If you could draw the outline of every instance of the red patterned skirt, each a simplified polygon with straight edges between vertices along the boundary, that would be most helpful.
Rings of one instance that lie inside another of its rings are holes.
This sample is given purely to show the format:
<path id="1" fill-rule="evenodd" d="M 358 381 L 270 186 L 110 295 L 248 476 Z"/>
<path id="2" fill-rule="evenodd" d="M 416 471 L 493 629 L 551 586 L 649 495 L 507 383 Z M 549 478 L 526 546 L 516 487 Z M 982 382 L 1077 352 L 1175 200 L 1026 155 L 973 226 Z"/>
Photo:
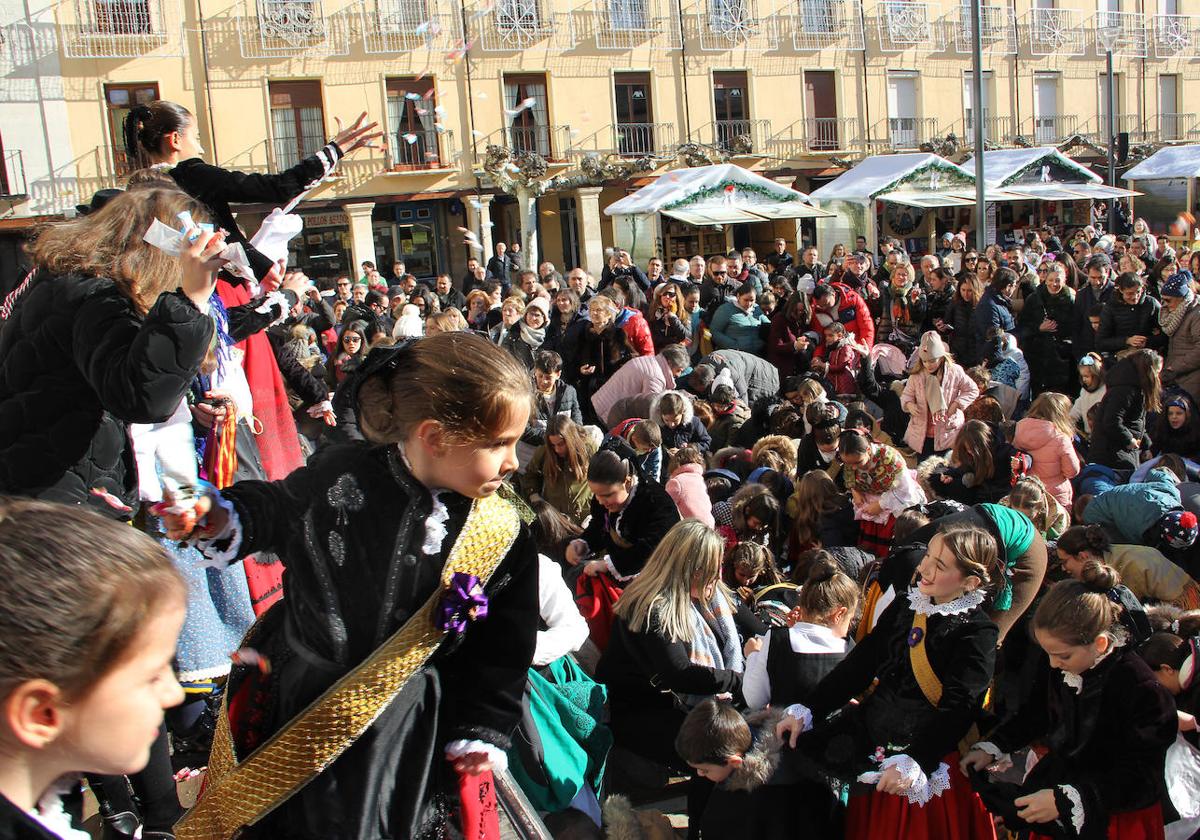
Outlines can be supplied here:
<path id="1" fill-rule="evenodd" d="M 858 547 L 878 558 L 882 558 L 889 553 L 893 537 L 895 525 L 895 516 L 889 516 L 887 521 L 882 524 L 867 520 L 858 520 L 859 530 Z"/>
<path id="2" fill-rule="evenodd" d="M 1156 803 L 1152 806 L 1134 811 L 1118 813 L 1111 816 L 1108 823 L 1107 837 L 1111 840 L 1165 840 L 1165 829 L 1161 805 Z M 1031 834 L 1029 840 L 1049 840 L 1045 835 Z"/>
<path id="3" fill-rule="evenodd" d="M 905 797 L 873 790 L 859 794 L 852 792 L 848 805 L 845 836 L 849 840 L 970 840 L 995 840 L 996 834 L 991 816 L 965 776 L 958 770 L 959 754 L 955 751 L 942 759 L 949 767 L 950 788 L 923 806 L 909 803 Z"/>

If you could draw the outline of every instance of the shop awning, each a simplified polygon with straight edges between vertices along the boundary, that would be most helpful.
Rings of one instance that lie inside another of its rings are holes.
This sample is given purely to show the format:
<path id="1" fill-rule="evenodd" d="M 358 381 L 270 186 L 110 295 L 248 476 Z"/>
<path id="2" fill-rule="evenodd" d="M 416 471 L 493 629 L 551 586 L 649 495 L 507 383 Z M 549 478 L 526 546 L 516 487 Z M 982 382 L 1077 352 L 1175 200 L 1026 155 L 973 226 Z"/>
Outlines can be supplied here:
<path id="1" fill-rule="evenodd" d="M 899 203 L 908 203 L 891 197 L 898 196 L 907 199 L 918 194 L 936 194 L 955 187 L 972 186 L 974 182 L 973 175 L 950 161 L 930 153 L 901 154 L 869 156 L 834 180 L 811 192 L 810 199 L 820 202 L 843 201 L 864 204 L 876 199 L 895 200 Z"/>
<path id="2" fill-rule="evenodd" d="M 1102 179 L 1086 167 L 1070 158 L 1053 146 L 1036 147 L 986 151 L 984 155 L 984 180 L 990 186 L 1019 189 L 1034 184 L 1054 184 L 1073 185 L 1087 183 L 1100 183 Z M 976 174 L 976 158 L 972 156 L 962 163 L 962 167 L 973 174 Z"/>
<path id="3" fill-rule="evenodd" d="M 733 164 L 720 164 L 672 171 L 664 174 L 650 184 L 606 207 L 604 213 L 610 216 L 663 214 L 697 226 L 760 222 L 781 219 L 824 217 L 830 214 L 809 204 L 807 195 Z"/>
<path id="4" fill-rule="evenodd" d="M 1125 172 L 1122 177 L 1127 181 L 1191 178 L 1200 177 L 1200 145 L 1183 145 L 1163 148 Z"/>

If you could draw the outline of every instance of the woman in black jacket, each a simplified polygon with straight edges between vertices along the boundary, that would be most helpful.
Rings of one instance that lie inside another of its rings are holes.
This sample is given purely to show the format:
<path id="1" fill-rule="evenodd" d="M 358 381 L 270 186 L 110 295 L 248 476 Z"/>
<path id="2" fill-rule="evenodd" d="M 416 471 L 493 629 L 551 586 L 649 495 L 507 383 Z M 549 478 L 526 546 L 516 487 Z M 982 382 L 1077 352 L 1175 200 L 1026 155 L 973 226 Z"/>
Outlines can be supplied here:
<path id="1" fill-rule="evenodd" d="M 112 199 L 101 211 L 48 228 L 30 249 L 37 271 L 0 334 L 0 492 L 94 507 L 115 518 L 128 518 L 138 501 L 138 484 L 128 424 L 165 422 L 179 406 L 212 343 L 215 329 L 208 310 L 226 237 L 197 230 L 176 259 L 141 239 L 154 219 L 177 228 L 176 214 L 187 210 L 197 222 L 208 218 L 201 204 L 169 186 L 139 187 Z"/>
<path id="2" fill-rule="evenodd" d="M 673 744 L 687 711 L 713 695 L 730 694 L 740 706 L 744 661 L 733 598 L 719 579 L 724 546 L 720 537 L 699 521 L 690 519 L 674 525 L 658 545 L 639 577 L 625 590 L 615 608 L 616 618 L 609 644 L 598 665 L 597 678 L 608 687 L 612 730 L 616 744 L 646 758 L 691 774 L 695 772 L 678 757 Z M 697 836 L 699 819 L 712 786 L 695 776 L 689 786 L 688 807 L 695 828 L 688 836 Z"/>
<path id="3" fill-rule="evenodd" d="M 961 278 L 943 319 L 944 328 L 938 327 L 940 333 L 947 334 L 952 354 L 956 359 L 963 360 L 970 358 L 973 346 L 971 322 L 979 297 L 979 285 L 973 271 Z"/>
<path id="4" fill-rule="evenodd" d="M 1120 470 L 1133 470 L 1138 466 L 1140 449 L 1148 448 L 1146 421 L 1146 413 L 1161 410 L 1161 382 L 1162 357 L 1150 349 L 1138 349 L 1116 362 L 1106 375 L 1106 392 L 1098 407 L 1098 415 L 1092 427 L 1092 437 L 1088 453 L 1089 461 Z"/>
<path id="5" fill-rule="evenodd" d="M 383 135 L 372 131 L 378 123 L 364 124 L 367 116 L 364 111 L 349 129 L 341 130 L 341 121 L 337 120 L 339 131 L 322 149 L 288 169 L 276 174 L 251 174 L 231 171 L 203 162 L 197 120 L 186 108 L 173 102 L 157 100 L 146 105 L 135 105 L 126 116 L 124 127 L 125 150 L 130 162 L 139 167 L 164 167 L 182 190 L 207 207 L 214 223 L 228 233 L 228 241 L 242 244 L 256 276 L 261 280 L 272 267 L 272 260 L 256 250 L 242 232 L 230 207 L 230 203 L 263 203 L 283 205 L 314 186 L 331 173 L 342 157 L 360 148 L 374 148 L 373 141 Z"/>

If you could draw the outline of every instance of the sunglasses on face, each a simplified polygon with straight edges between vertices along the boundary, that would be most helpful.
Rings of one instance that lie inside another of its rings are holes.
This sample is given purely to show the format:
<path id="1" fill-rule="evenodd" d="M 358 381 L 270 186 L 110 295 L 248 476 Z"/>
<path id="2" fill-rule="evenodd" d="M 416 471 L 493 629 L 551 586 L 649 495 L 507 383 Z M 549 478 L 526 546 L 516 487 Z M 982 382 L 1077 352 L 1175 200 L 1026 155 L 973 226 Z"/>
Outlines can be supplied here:
<path id="1" fill-rule="evenodd" d="M 711 273 L 714 275 L 712 276 L 727 276 L 727 272 L 725 271 L 715 271 Z"/>
<path id="2" fill-rule="evenodd" d="M 677 295 L 675 291 L 664 291 L 661 296 L 664 297 L 675 298 Z"/>
<path id="3" fill-rule="evenodd" d="M 978 261 L 978 257 L 976 256 L 968 256 L 963 259 L 967 262 L 976 262 Z"/>

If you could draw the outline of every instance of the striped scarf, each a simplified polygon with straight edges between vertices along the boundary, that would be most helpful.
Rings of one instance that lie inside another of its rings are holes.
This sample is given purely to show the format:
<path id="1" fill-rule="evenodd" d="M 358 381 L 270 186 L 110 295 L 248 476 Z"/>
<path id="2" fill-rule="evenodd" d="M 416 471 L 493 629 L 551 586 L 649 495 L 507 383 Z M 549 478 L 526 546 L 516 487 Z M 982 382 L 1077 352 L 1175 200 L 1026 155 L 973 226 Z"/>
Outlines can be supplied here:
<path id="1" fill-rule="evenodd" d="M 691 616 L 692 638 L 687 644 L 689 662 L 702 667 L 743 672 L 744 660 L 737 630 L 733 618 L 733 609 L 723 589 L 719 586 L 706 605 L 693 597 L 691 604 Z M 684 694 L 681 699 L 690 709 L 706 699 L 708 695 L 694 695 Z"/>

